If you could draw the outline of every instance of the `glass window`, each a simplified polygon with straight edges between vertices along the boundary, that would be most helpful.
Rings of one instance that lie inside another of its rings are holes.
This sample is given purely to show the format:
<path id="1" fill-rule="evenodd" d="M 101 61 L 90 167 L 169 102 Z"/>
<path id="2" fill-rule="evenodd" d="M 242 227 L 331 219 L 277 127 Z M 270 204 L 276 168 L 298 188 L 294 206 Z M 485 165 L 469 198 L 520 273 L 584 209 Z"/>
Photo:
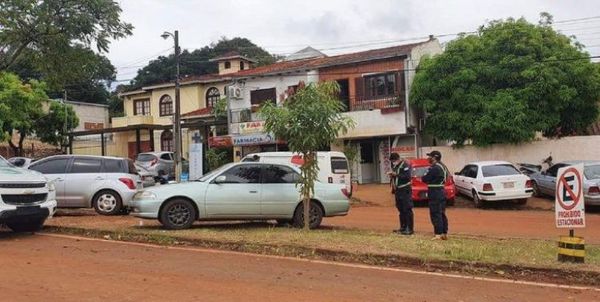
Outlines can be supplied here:
<path id="1" fill-rule="evenodd" d="M 240 70 L 244 70 L 245 68 L 245 64 L 242 60 L 240 63 Z"/>
<path id="2" fill-rule="evenodd" d="M 101 165 L 102 161 L 101 159 L 91 158 L 75 158 L 71 167 L 70 172 L 71 173 L 99 173 L 101 169 Z"/>
<path id="3" fill-rule="evenodd" d="M 585 166 L 584 169 L 584 174 L 585 178 L 589 180 L 594 179 L 600 179 L 600 165 L 591 165 L 589 166 Z"/>
<path id="4" fill-rule="evenodd" d="M 152 161 L 156 159 L 156 156 L 152 154 L 139 154 L 137 157 L 137 161 L 142 162 L 148 162 Z"/>
<path id="5" fill-rule="evenodd" d="M 268 101 L 273 102 L 275 103 L 277 99 L 276 93 L 276 89 L 275 88 L 271 88 L 269 89 L 262 89 L 254 90 L 250 92 L 251 100 L 251 105 L 260 105 L 265 102 Z"/>
<path id="6" fill-rule="evenodd" d="M 134 115 L 150 115 L 150 99 L 143 99 L 139 100 L 135 100 L 134 103 Z"/>
<path id="7" fill-rule="evenodd" d="M 215 87 L 212 87 L 208 89 L 206 95 L 206 107 L 209 108 L 214 108 L 216 104 L 219 100 L 220 98 L 220 94 L 219 89 Z"/>
<path id="8" fill-rule="evenodd" d="M 299 178 L 299 174 L 291 169 L 291 168 L 283 166 L 270 165 L 265 168 L 264 180 L 263 183 L 296 183 Z"/>
<path id="9" fill-rule="evenodd" d="M 159 102 L 159 112 L 160 116 L 165 116 L 172 115 L 173 113 L 173 102 L 172 98 L 168 95 L 163 95 L 165 96 L 162 96 Z"/>
<path id="10" fill-rule="evenodd" d="M 231 68 L 231 63 L 230 61 L 226 61 L 224 64 L 224 68 L 227 69 Z"/>
<path id="11" fill-rule="evenodd" d="M 388 73 L 384 74 L 380 74 L 368 76 L 365 77 L 366 97 L 370 98 L 379 97 L 393 96 L 398 94 L 398 88 L 396 82 L 396 73 Z"/>
<path id="12" fill-rule="evenodd" d="M 467 176 L 471 178 L 477 178 L 478 176 L 478 166 L 474 166 L 474 165 L 469 167 L 469 171 L 467 172 Z"/>
<path id="13" fill-rule="evenodd" d="M 500 165 L 495 165 L 483 166 L 482 169 L 483 177 L 493 177 L 498 176 L 515 175 L 522 174 L 515 167 L 509 164 L 498 164 Z"/>
<path id="14" fill-rule="evenodd" d="M 333 173 L 336 174 L 345 174 L 349 173 L 348 164 L 347 159 L 343 157 L 332 157 L 331 160 L 331 168 Z"/>
<path id="15" fill-rule="evenodd" d="M 261 168 L 257 165 L 242 165 L 231 168 L 219 176 L 226 176 L 225 183 L 238 183 L 242 184 L 247 183 L 259 183 L 260 177 L 260 172 Z"/>
<path id="16" fill-rule="evenodd" d="M 423 177 L 428 171 L 430 167 L 428 166 L 424 167 L 419 167 L 413 168 L 412 175 L 415 177 Z"/>
<path id="17" fill-rule="evenodd" d="M 105 159 L 104 162 L 104 172 L 111 173 L 121 173 L 123 170 L 121 163 L 122 163 L 122 160 L 112 159 Z"/>
<path id="18" fill-rule="evenodd" d="M 39 162 L 29 167 L 32 170 L 37 171 L 43 174 L 60 174 L 65 173 L 66 169 L 69 160 L 67 157 L 62 159 L 56 159 Z"/>
<path id="19" fill-rule="evenodd" d="M 166 160 L 172 160 L 171 155 L 170 157 L 170 153 L 165 153 L 161 155 L 161 159 Z"/>
<path id="20" fill-rule="evenodd" d="M 558 169 L 562 168 L 563 167 L 567 165 L 561 164 L 557 164 L 551 167 L 547 170 L 547 175 L 555 177 L 557 176 Z"/>
<path id="21" fill-rule="evenodd" d="M 163 131 L 161 135 L 161 151 L 174 151 L 173 137 L 173 133 L 169 130 L 165 130 L 167 131 Z"/>

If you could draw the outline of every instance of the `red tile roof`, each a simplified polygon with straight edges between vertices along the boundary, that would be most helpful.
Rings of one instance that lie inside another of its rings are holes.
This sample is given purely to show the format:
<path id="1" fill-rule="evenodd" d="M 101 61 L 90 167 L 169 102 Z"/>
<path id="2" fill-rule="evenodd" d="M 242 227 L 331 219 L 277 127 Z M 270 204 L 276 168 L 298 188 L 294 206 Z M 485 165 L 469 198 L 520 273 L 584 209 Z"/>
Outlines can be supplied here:
<path id="1" fill-rule="evenodd" d="M 199 109 L 183 114 L 182 113 L 182 117 L 189 117 L 204 116 L 211 115 L 212 113 L 212 108 L 208 107 Z"/>

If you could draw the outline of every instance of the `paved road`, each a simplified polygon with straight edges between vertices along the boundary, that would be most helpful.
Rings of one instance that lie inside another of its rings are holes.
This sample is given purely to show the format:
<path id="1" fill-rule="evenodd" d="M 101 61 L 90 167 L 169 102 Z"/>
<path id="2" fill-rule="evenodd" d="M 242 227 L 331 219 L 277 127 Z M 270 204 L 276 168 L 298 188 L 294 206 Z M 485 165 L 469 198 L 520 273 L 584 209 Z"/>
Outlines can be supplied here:
<path id="1" fill-rule="evenodd" d="M 389 271 L 366 267 L 354 267 L 290 259 L 225 252 L 188 249 L 169 249 L 151 246 L 102 241 L 79 240 L 38 235 L 16 236 L 0 232 L 0 300 L 8 302 L 63 301 L 290 301 L 531 301 L 600 301 L 600 291 L 588 289 L 561 289 L 534 285 L 514 284 L 396 271 Z"/>

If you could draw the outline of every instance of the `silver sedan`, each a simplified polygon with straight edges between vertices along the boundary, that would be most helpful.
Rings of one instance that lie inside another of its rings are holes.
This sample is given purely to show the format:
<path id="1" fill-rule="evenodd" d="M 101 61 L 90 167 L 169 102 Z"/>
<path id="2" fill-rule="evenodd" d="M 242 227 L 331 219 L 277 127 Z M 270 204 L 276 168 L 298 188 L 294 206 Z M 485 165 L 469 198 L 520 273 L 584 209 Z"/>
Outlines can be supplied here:
<path id="1" fill-rule="evenodd" d="M 578 164 L 584 164 L 584 184 L 583 188 L 585 205 L 600 205 L 600 161 L 567 161 L 555 164 L 546 170 L 529 175 L 533 182 L 534 196 L 542 196 L 544 195 L 555 196 L 557 172 L 561 168 Z"/>

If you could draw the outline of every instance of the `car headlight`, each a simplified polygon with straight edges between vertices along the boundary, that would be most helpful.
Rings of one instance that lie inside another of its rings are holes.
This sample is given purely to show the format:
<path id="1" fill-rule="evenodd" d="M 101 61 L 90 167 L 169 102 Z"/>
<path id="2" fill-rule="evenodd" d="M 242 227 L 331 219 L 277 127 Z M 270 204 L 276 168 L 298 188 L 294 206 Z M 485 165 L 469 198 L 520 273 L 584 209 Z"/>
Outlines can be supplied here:
<path id="1" fill-rule="evenodd" d="M 134 199 L 140 200 L 141 199 L 155 199 L 157 198 L 156 194 L 153 193 L 149 191 L 140 191 L 134 195 Z"/>
<path id="2" fill-rule="evenodd" d="M 54 192 L 56 190 L 54 182 L 50 181 L 52 182 L 48 182 L 47 184 L 49 193 L 50 192 Z"/>

